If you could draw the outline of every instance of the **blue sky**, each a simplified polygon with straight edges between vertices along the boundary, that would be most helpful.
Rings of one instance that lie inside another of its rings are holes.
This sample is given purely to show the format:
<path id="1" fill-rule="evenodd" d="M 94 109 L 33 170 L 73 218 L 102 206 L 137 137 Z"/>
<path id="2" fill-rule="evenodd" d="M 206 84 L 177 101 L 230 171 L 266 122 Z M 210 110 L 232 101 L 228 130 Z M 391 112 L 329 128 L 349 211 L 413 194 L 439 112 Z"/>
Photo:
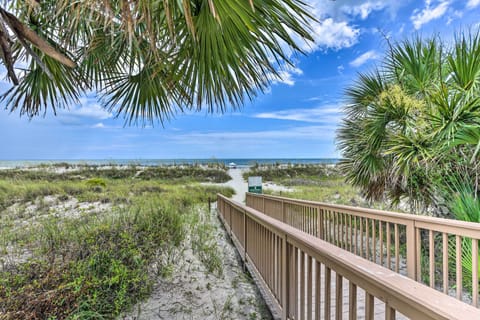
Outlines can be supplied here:
<path id="1" fill-rule="evenodd" d="M 158 124 L 152 127 L 125 127 L 123 118 L 115 119 L 113 115 L 101 108 L 93 93 L 82 98 L 80 105 L 72 105 L 69 110 L 61 111 L 56 117 L 49 113 L 44 117 L 30 119 L 0 109 L 0 159 L 114 159 L 183 158 L 329 158 L 341 157 L 335 146 L 335 132 L 342 116 L 343 91 L 354 81 L 358 72 L 366 71 L 379 63 L 386 47 L 383 34 L 392 39 L 399 40 L 410 37 L 416 33 L 426 36 L 436 34 L 452 39 L 455 32 L 465 27 L 480 27 L 480 0 L 456 1 L 423 1 L 381 0 L 355 1 L 307 0 L 319 21 L 314 27 L 315 45 L 302 44 L 308 55 L 295 57 L 296 66 L 282 72 L 283 79 L 274 82 L 266 94 L 260 94 L 240 110 L 223 114 L 207 114 L 203 112 L 178 115 L 163 125 Z M 0 92 L 9 87 L 6 82 L 0 82 Z"/>

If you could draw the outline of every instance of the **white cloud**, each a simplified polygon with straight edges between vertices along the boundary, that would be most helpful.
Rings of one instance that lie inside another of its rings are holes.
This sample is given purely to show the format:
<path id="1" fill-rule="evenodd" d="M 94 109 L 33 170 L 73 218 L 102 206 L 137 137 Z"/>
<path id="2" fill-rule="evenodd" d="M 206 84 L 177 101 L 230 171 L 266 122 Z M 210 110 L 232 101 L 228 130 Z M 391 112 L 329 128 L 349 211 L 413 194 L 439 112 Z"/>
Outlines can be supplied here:
<path id="1" fill-rule="evenodd" d="M 113 115 L 104 108 L 98 104 L 93 104 L 85 103 L 81 105 L 81 106 L 73 108 L 65 112 L 67 114 L 73 116 L 88 118 L 91 118 L 101 120 L 107 119 L 112 117 Z"/>
<path id="2" fill-rule="evenodd" d="M 406 4 L 408 1 L 388 0 L 368 0 L 364 1 L 352 0 L 332 1 L 318 0 L 308 0 L 307 2 L 313 7 L 317 16 L 321 18 L 330 17 L 334 18 L 336 20 L 341 20 L 346 21 L 358 17 L 365 19 L 369 17 L 371 13 L 375 11 L 388 10 L 393 18 L 401 6 Z"/>
<path id="3" fill-rule="evenodd" d="M 318 18 L 319 22 L 312 25 L 313 31 L 314 44 L 308 42 L 301 47 L 308 52 L 319 50 L 326 50 L 330 49 L 337 50 L 350 47 L 357 43 L 361 32 L 360 28 L 356 27 L 352 21 L 359 18 L 363 20 L 367 19 L 373 12 L 378 11 L 386 10 L 390 11 L 390 15 L 394 17 L 399 8 L 406 2 L 395 0 L 369 0 L 365 1 L 351 0 L 336 1 L 314 0 L 307 0 L 307 3 L 311 6 L 313 15 Z"/>
<path id="4" fill-rule="evenodd" d="M 101 122 L 98 123 L 92 126 L 92 128 L 105 128 L 105 125 Z"/>
<path id="5" fill-rule="evenodd" d="M 295 85 L 294 75 L 299 75 L 304 74 L 302 70 L 296 67 L 292 67 L 290 66 L 283 70 L 282 70 L 278 72 L 278 76 L 273 75 L 273 74 L 270 75 L 271 79 L 274 84 L 281 83 L 291 86 Z"/>
<path id="6" fill-rule="evenodd" d="M 416 9 L 411 17 L 411 20 L 413 24 L 415 29 L 419 29 L 425 24 L 431 21 L 439 18 L 443 16 L 446 12 L 449 7 L 450 3 L 449 1 L 441 1 L 438 5 L 431 7 L 431 1 L 427 0 L 425 3 L 425 8 L 421 10 Z"/>
<path id="7" fill-rule="evenodd" d="M 467 8 L 470 9 L 474 8 L 480 5 L 480 0 L 469 0 L 467 4 Z"/>
<path id="8" fill-rule="evenodd" d="M 226 141 L 235 141 L 236 146 L 240 144 L 244 141 L 250 144 L 253 140 L 257 141 L 260 139 L 300 139 L 319 140 L 317 139 L 327 140 L 332 139 L 335 135 L 336 126 L 330 125 L 323 126 L 319 125 L 311 126 L 298 127 L 298 126 L 275 130 L 241 131 L 209 132 L 197 132 L 174 135 L 171 136 L 171 139 L 183 143 L 191 144 L 193 140 L 198 144 L 217 144 Z"/>
<path id="9" fill-rule="evenodd" d="M 284 110 L 272 112 L 259 113 L 253 115 L 254 118 L 271 119 L 297 121 L 313 123 L 332 123 L 330 124 L 338 123 L 342 116 L 340 108 L 338 105 L 326 105 L 308 109 L 307 108 L 295 109 Z"/>
<path id="10" fill-rule="evenodd" d="M 357 58 L 350 62 L 349 64 L 354 67 L 358 67 L 362 65 L 371 60 L 375 60 L 379 58 L 380 57 L 378 53 L 374 50 L 370 50 L 357 57 Z"/>
<path id="11" fill-rule="evenodd" d="M 314 51 L 318 49 L 333 49 L 337 50 L 350 47 L 357 43 L 360 33 L 360 29 L 350 25 L 345 21 L 335 21 L 331 17 L 313 25 L 315 42 L 314 46 L 309 51 Z"/>
<path id="12" fill-rule="evenodd" d="M 348 5 L 342 7 L 342 10 L 346 13 L 350 14 L 354 16 L 360 16 L 361 19 L 365 19 L 374 11 L 376 11 L 384 9 L 388 4 L 387 2 L 381 1 L 368 1 L 358 5 L 352 5 L 348 6 Z"/>

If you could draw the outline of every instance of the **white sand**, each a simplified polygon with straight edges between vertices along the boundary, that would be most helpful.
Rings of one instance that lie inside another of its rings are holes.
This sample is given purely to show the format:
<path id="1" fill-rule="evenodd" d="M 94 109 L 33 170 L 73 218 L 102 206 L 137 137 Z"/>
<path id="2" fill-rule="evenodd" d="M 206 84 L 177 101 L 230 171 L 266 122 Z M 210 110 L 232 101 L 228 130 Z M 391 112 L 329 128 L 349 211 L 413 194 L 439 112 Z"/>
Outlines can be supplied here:
<path id="1" fill-rule="evenodd" d="M 249 168 L 238 168 L 234 169 L 229 169 L 227 173 L 233 178 L 226 183 L 216 184 L 213 185 L 217 185 L 229 187 L 235 189 L 235 195 L 231 198 L 235 201 L 243 203 L 245 202 L 245 194 L 248 190 L 248 184 L 243 178 L 243 173 L 249 170 Z M 262 181 L 263 189 L 269 189 L 275 191 L 290 192 L 294 189 L 279 185 L 272 182 L 268 182 Z M 204 183 L 207 184 L 212 184 L 210 183 Z"/>

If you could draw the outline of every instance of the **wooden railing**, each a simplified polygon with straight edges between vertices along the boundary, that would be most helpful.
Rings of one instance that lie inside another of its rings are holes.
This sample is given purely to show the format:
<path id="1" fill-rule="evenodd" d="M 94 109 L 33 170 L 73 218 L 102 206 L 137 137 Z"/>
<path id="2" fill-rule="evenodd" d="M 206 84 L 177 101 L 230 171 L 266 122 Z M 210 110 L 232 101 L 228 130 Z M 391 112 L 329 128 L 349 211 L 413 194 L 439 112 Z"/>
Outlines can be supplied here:
<path id="1" fill-rule="evenodd" d="M 479 254 L 478 241 L 480 237 L 480 224 L 460 221 L 354 207 L 265 195 L 247 193 L 246 202 L 248 206 L 310 234 L 391 270 L 405 275 L 449 295 L 478 307 L 479 303 Z"/>
<path id="2" fill-rule="evenodd" d="M 413 319 L 480 319 L 480 310 L 414 281 L 404 276 L 360 257 L 251 208 L 218 194 L 217 209 L 220 217 L 245 262 L 259 279 L 260 284 L 276 314 L 283 319 L 329 319 L 356 318 L 375 319 L 381 314 L 384 319 L 402 319 L 406 317 Z"/>

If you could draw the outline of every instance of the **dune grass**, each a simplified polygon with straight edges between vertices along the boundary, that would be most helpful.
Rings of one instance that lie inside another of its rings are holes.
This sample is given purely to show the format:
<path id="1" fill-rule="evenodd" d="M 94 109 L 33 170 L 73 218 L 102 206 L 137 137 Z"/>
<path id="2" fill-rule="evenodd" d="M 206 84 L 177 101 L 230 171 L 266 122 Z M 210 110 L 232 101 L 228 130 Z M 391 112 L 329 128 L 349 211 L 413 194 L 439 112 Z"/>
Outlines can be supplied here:
<path id="1" fill-rule="evenodd" d="M 208 201 L 212 201 L 218 191 L 231 197 L 233 189 L 199 185 L 198 180 L 210 181 L 210 177 L 224 175 L 216 172 L 202 173 L 190 179 L 190 170 L 179 169 L 183 174 L 176 173 L 172 179 L 156 176 L 141 177 L 138 170 L 131 170 L 129 177 L 122 171 L 122 178 L 113 175 L 107 170 L 96 170 L 97 175 L 85 175 L 81 178 L 62 180 L 40 170 L 33 177 L 30 172 L 23 173 L 18 170 L 0 178 L 0 210 L 2 217 L 0 224 L 0 271 L 0 319 L 112 319 L 150 293 L 154 277 L 169 275 L 175 256 L 189 232 L 206 244 L 195 249 L 206 262 L 211 264 L 207 270 L 221 275 L 221 264 L 214 263 L 217 256 L 215 244 L 209 241 L 209 223 L 198 218 L 198 210 L 206 210 Z M 64 214 L 62 206 L 73 199 L 84 206 L 77 208 L 74 215 Z M 108 210 L 97 210 L 103 203 Z"/>
<path id="2" fill-rule="evenodd" d="M 244 173 L 244 178 L 257 175 L 262 177 L 263 182 L 271 182 L 291 188 L 293 191 L 281 191 L 268 189 L 268 186 L 264 187 L 263 193 L 301 199 L 336 204 L 391 210 L 393 207 L 386 202 L 376 201 L 367 201 L 362 195 L 361 191 L 357 188 L 346 182 L 338 167 L 333 165 L 315 164 L 304 165 L 292 164 L 290 165 L 267 165 L 254 167 Z M 396 206 L 394 210 L 400 210 Z"/>

